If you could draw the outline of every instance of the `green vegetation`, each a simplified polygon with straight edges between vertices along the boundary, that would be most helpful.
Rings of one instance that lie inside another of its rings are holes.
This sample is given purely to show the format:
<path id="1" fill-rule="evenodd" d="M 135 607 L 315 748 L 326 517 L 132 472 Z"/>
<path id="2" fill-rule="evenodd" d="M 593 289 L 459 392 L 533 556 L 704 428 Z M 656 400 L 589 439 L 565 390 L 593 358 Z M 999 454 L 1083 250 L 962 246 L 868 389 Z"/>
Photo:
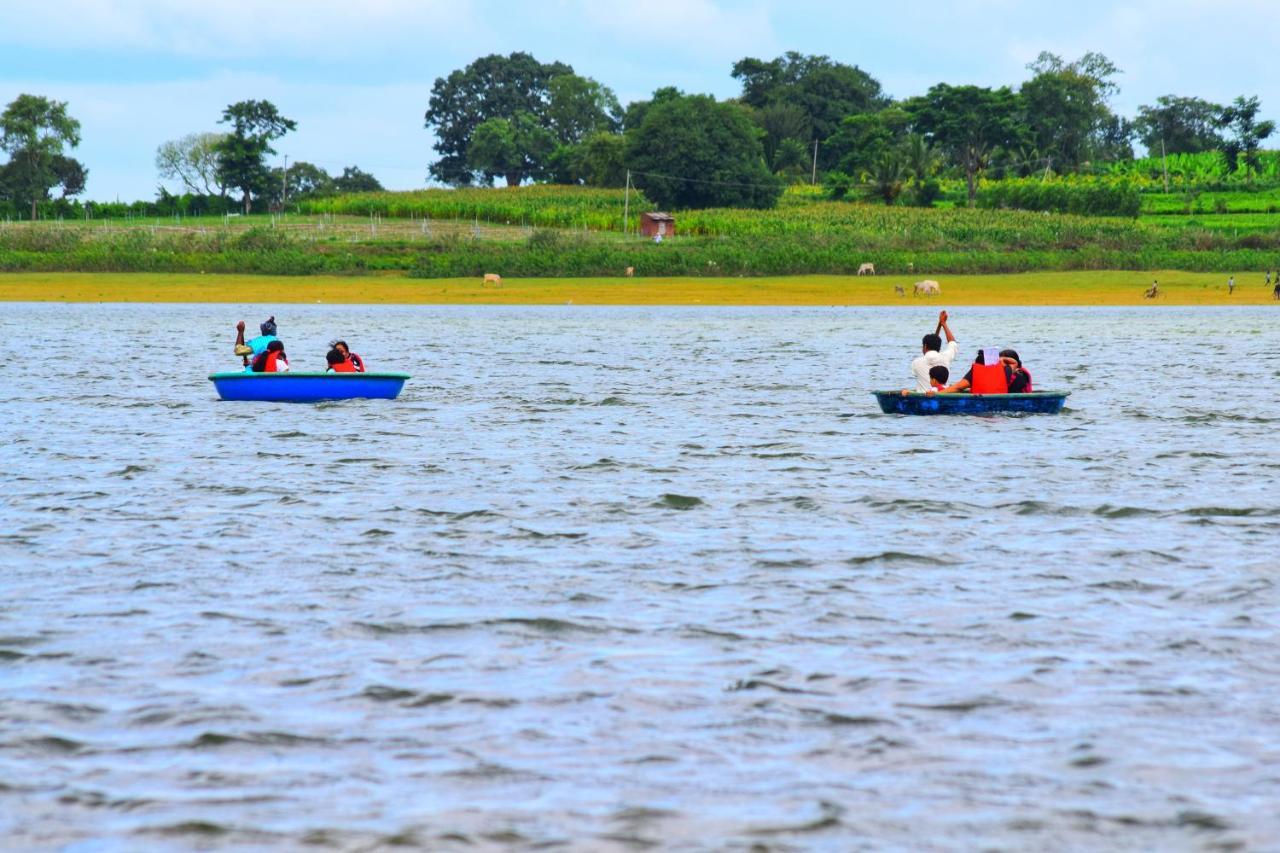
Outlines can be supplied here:
<path id="1" fill-rule="evenodd" d="M 918 275 L 1045 270 L 1133 269 L 1238 270 L 1280 266 L 1280 230 L 1268 226 L 1266 214 L 1138 219 L 977 208 L 923 209 L 826 200 L 817 188 L 792 189 L 769 211 L 720 208 L 683 212 L 677 218 L 677 235 L 658 245 L 634 235 L 640 195 L 632 190 L 632 233 L 622 233 L 623 191 L 544 186 L 511 189 L 360 194 L 311 201 L 312 215 L 103 223 L 13 223 L 0 227 L 0 270 L 255 272 L 290 275 L 400 271 L 423 277 L 467 277 L 493 272 L 514 276 L 620 276 L 628 266 L 648 276 L 760 276 L 853 273 L 862 262 L 873 262 L 880 272 Z"/>

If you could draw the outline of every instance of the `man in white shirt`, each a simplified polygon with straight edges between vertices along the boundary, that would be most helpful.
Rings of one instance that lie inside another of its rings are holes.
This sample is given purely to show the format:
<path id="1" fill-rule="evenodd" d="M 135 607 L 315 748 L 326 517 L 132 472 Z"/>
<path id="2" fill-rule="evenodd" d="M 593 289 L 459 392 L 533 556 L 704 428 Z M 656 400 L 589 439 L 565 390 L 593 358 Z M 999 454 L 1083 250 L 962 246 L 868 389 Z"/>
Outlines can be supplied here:
<path id="1" fill-rule="evenodd" d="M 937 330 L 945 332 L 947 341 L 945 346 L 942 345 L 942 338 L 937 332 L 925 335 L 922 340 L 922 354 L 913 360 L 911 364 L 912 372 L 916 380 L 915 393 L 926 393 L 932 389 L 929 372 L 932 367 L 940 365 L 949 368 L 958 351 L 958 344 L 947 323 L 948 317 L 946 310 L 940 312 Z"/>

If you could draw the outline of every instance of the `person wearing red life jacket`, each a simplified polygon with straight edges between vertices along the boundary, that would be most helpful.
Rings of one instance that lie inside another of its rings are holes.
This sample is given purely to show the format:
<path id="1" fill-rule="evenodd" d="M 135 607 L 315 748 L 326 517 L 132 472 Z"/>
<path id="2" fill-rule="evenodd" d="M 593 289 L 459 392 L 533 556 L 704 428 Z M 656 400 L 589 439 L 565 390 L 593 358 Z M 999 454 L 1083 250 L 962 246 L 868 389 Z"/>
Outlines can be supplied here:
<path id="1" fill-rule="evenodd" d="M 267 347 L 262 353 L 255 357 L 251 365 L 252 372 L 264 372 L 268 373 L 289 371 L 289 366 L 283 343 L 277 339 L 269 343 Z"/>
<path id="2" fill-rule="evenodd" d="M 965 391 L 976 394 L 1010 394 L 1010 385 L 1013 379 L 1013 370 L 997 354 L 996 348 L 986 348 L 978 351 L 974 364 L 962 379 L 944 389 L 939 393 L 953 393 Z M 987 352 L 991 355 L 990 360 L 986 357 Z"/>
<path id="3" fill-rule="evenodd" d="M 1004 349 L 1000 353 L 1001 360 L 1013 371 L 1009 383 L 1009 393 L 1033 393 L 1033 387 L 1031 375 L 1023 365 L 1017 352 L 1011 349 Z"/>
<path id="4" fill-rule="evenodd" d="M 329 345 L 334 349 L 338 350 L 343 356 L 353 367 L 353 371 L 342 371 L 345 372 L 365 372 L 365 364 L 361 356 L 350 351 L 347 343 L 343 340 L 335 340 Z"/>
<path id="5" fill-rule="evenodd" d="M 343 355 L 338 349 L 334 348 L 327 353 L 326 357 L 327 365 L 326 372 L 345 373 L 353 373 L 358 372 L 353 364 L 343 356 Z"/>

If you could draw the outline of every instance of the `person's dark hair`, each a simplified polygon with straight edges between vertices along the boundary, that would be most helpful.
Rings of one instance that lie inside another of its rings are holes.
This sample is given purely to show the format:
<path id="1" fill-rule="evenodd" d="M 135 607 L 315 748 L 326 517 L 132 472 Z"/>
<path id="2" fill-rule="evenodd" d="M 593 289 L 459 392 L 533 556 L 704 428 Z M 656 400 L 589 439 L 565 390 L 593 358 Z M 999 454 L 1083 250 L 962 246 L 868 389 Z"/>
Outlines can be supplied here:
<path id="1" fill-rule="evenodd" d="M 1022 364 L 1021 359 L 1016 351 L 1012 349 L 1007 349 L 999 351 L 1001 358 L 1012 358 L 1021 368 Z"/>
<path id="2" fill-rule="evenodd" d="M 326 356 L 327 365 L 334 365 L 343 363 L 346 360 L 342 354 L 338 349 L 334 348 L 329 350 Z"/>
<path id="3" fill-rule="evenodd" d="M 985 361 L 984 350 L 979 348 L 975 362 L 977 364 L 984 365 Z"/>
<path id="4" fill-rule="evenodd" d="M 267 361 L 269 353 L 278 353 L 280 357 L 287 358 L 284 351 L 284 346 L 281 341 L 276 340 L 270 342 L 265 350 L 253 359 L 251 366 L 252 372 L 265 372 Z"/>
<path id="5" fill-rule="evenodd" d="M 946 385 L 949 379 L 950 371 L 945 365 L 936 365 L 929 369 L 929 377 L 941 384 Z"/>
<path id="6" fill-rule="evenodd" d="M 277 326 L 273 315 L 260 325 L 261 334 L 265 336 L 275 336 L 277 333 Z"/>
<path id="7" fill-rule="evenodd" d="M 931 333 L 923 336 L 922 343 L 926 351 L 939 351 L 942 344 L 942 340 L 941 336 L 935 333 Z"/>

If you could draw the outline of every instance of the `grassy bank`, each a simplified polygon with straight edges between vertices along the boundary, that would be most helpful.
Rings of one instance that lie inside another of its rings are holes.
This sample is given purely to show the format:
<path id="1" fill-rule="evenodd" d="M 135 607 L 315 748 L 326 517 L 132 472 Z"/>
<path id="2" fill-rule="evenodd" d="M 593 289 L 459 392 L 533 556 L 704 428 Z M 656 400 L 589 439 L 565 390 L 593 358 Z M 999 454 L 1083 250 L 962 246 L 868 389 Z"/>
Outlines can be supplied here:
<path id="1" fill-rule="evenodd" d="M 0 301 L 228 303 L 431 304 L 720 305 L 896 305 L 911 306 L 1006 305 L 1010 306 L 1077 305 L 1142 305 L 1146 306 L 1275 304 L 1270 290 L 1256 273 L 1237 271 L 1237 291 L 1228 297 L 1225 274 L 1179 272 L 1088 271 L 998 275 L 941 276 L 942 296 L 928 299 L 911 295 L 912 276 L 840 276 L 648 278 L 506 278 L 501 288 L 483 286 L 479 278 L 415 279 L 394 275 L 353 277 L 319 275 L 305 278 L 240 275 L 17 273 L 0 275 Z M 1143 291 L 1157 278 L 1162 296 L 1154 300 L 1143 299 Z M 903 287 L 907 295 L 898 296 L 894 286 Z"/>

